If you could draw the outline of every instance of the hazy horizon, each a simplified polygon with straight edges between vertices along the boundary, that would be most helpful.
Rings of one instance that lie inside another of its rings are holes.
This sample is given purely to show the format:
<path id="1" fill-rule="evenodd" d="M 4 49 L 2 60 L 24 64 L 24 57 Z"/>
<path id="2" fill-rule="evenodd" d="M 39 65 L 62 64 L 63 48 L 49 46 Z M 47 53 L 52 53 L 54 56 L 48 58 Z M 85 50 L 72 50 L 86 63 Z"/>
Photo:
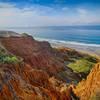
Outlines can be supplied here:
<path id="1" fill-rule="evenodd" d="M 0 27 L 1 28 L 34 28 L 39 27 L 37 28 L 41 27 L 39 28 L 44 27 L 100 27 L 100 24 L 79 24 L 81 25 L 76 24 L 74 25 L 53 25 L 55 26 L 51 25 L 41 26 L 8 26 Z"/>

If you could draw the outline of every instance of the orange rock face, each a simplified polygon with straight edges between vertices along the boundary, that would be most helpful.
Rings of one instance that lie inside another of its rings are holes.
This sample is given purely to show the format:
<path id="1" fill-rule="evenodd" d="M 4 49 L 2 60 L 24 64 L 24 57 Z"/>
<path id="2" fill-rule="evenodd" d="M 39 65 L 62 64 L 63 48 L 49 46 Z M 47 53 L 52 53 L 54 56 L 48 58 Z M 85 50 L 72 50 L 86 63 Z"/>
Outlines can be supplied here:
<path id="1" fill-rule="evenodd" d="M 80 96 L 80 100 L 100 100 L 100 63 L 99 63 L 95 65 L 88 76 L 86 80 L 83 80 L 83 81 L 79 83 L 77 87 L 73 89 L 75 93 L 79 98 Z M 99 98 L 98 99 L 94 98 L 96 99 L 91 99 L 96 95 L 99 94 Z"/>
<path id="2" fill-rule="evenodd" d="M 54 100 L 71 100 L 70 94 L 70 90 L 68 89 L 64 89 L 63 91 L 59 91 L 63 88 L 64 88 L 64 83 L 57 80 L 58 79 L 53 78 L 50 79 L 49 75 L 45 72 L 41 70 L 37 70 L 32 68 L 31 66 L 24 63 L 19 63 L 21 64 L 1 64 L 0 67 L 0 100 L 49 100 L 47 99 Z"/>

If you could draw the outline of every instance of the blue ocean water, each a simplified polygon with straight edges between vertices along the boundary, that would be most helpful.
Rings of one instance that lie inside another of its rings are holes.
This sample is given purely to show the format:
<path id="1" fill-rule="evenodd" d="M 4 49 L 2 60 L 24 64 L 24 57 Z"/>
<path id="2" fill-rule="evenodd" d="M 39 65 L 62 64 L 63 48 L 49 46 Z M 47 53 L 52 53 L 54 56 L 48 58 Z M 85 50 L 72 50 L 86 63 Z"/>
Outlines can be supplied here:
<path id="1" fill-rule="evenodd" d="M 9 30 L 21 33 L 25 32 L 31 34 L 33 37 L 42 38 L 56 40 L 70 42 L 75 42 L 89 44 L 95 44 L 100 45 L 100 26 L 98 25 L 96 26 L 57 26 L 41 27 L 31 27 L 23 28 L 25 27 L 15 28 L 10 28 L 6 29 Z"/>

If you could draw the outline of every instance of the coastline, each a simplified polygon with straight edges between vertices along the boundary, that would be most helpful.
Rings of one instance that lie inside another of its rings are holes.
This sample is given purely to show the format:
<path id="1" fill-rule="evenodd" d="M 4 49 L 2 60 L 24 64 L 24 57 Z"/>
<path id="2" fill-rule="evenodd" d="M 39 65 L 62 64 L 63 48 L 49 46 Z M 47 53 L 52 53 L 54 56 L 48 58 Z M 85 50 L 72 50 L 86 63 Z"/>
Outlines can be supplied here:
<path id="1" fill-rule="evenodd" d="M 65 41 L 55 40 L 48 39 L 40 38 L 35 37 L 36 40 L 43 41 L 48 41 L 51 45 L 51 46 L 56 48 L 57 47 L 65 47 L 74 49 L 80 52 L 85 53 L 98 57 L 100 57 L 100 45 L 96 44 L 88 44 L 76 42 Z"/>

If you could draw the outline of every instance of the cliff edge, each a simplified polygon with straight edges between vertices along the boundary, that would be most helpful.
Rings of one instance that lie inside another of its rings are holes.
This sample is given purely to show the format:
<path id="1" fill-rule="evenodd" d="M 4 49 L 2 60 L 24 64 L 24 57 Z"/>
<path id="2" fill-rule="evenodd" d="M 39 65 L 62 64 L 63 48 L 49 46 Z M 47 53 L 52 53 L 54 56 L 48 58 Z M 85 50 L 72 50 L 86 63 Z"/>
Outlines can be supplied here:
<path id="1" fill-rule="evenodd" d="M 86 80 L 81 81 L 76 88 L 73 89 L 75 94 L 79 97 L 80 97 L 80 100 L 100 100 L 100 63 L 97 63 L 93 68 L 88 76 Z"/>

